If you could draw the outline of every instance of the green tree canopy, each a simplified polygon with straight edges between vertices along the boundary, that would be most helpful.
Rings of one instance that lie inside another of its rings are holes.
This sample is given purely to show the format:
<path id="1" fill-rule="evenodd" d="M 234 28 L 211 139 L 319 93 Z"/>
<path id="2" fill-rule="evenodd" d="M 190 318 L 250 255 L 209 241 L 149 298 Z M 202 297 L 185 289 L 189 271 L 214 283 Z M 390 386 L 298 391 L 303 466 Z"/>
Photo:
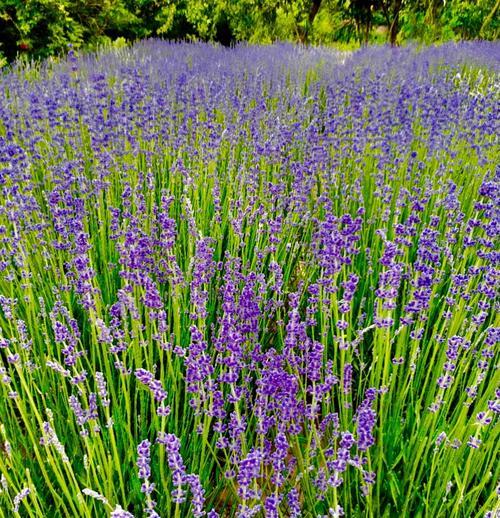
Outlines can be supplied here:
<path id="1" fill-rule="evenodd" d="M 91 48 L 123 38 L 130 40 L 153 36 L 177 39 L 216 41 L 226 45 L 239 41 L 261 42 L 266 43 L 279 40 L 321 44 L 384 41 L 394 44 L 410 39 L 425 41 L 457 39 L 498 39 L 500 0 L 68 0 L 0 0 L 0 53 L 11 60 L 22 54 L 32 58 L 41 58 L 66 51 L 69 46 Z"/>

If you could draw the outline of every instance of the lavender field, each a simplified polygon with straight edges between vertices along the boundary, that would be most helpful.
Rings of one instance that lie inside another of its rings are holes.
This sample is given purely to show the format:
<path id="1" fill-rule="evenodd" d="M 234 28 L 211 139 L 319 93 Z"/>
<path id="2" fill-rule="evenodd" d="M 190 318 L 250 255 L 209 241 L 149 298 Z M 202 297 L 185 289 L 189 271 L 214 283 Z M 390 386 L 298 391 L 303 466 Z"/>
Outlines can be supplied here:
<path id="1" fill-rule="evenodd" d="M 499 166 L 500 44 L 480 42 L 417 48 L 369 48 L 351 53 L 286 45 L 227 48 L 146 40 L 131 47 L 37 64 L 16 65 L 0 78 L 0 517 L 225 518 L 315 518 L 319 517 L 494 518 L 500 516 L 500 317 L 500 170 Z"/>

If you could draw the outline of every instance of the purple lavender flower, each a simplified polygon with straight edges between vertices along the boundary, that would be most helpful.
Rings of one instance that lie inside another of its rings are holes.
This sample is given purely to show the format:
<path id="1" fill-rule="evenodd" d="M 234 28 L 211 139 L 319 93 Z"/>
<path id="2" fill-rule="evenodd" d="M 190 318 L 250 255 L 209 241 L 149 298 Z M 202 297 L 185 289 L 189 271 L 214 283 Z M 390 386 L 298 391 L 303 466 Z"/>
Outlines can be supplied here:
<path id="1" fill-rule="evenodd" d="M 184 481 L 188 484 L 191 490 L 192 498 L 192 513 L 195 518 L 200 518 L 206 514 L 204 510 L 205 497 L 204 494 L 205 492 L 200 482 L 199 475 L 189 474 L 184 477 Z"/>
<path id="2" fill-rule="evenodd" d="M 27 488 L 24 488 L 18 493 L 14 496 L 12 512 L 15 513 L 19 513 L 19 508 L 22 501 L 26 499 L 31 492 L 30 488 L 26 487 Z"/>
<path id="3" fill-rule="evenodd" d="M 299 501 L 299 496 L 298 492 L 296 488 L 292 488 L 287 495 L 287 499 L 290 515 L 291 518 L 299 518 L 301 515 L 301 509 Z"/>
<path id="4" fill-rule="evenodd" d="M 352 373 L 353 369 L 351 364 L 346 364 L 344 367 L 343 384 L 343 388 L 344 394 L 349 394 L 351 390 L 352 378 Z"/>
<path id="5" fill-rule="evenodd" d="M 129 512 L 123 509 L 120 505 L 116 505 L 116 506 L 109 516 L 112 518 L 134 518 L 134 516 Z"/>
<path id="6" fill-rule="evenodd" d="M 262 457 L 262 453 L 257 449 L 252 449 L 245 458 L 239 462 L 237 479 L 238 483 L 238 494 L 243 499 L 248 499 L 254 497 L 253 491 L 250 487 L 255 478 L 259 476 L 261 467 Z"/>
<path id="7" fill-rule="evenodd" d="M 173 434 L 165 434 L 158 437 L 157 441 L 165 446 L 167 456 L 168 464 L 171 470 L 173 484 L 175 489 L 171 492 L 175 503 L 183 503 L 186 499 L 186 492 L 181 488 L 185 482 L 186 472 L 182 458 L 180 454 L 180 440 Z"/>
<path id="8" fill-rule="evenodd" d="M 137 455 L 138 453 L 137 465 L 139 469 L 138 475 L 140 479 L 144 479 L 147 481 L 151 474 L 150 465 L 150 443 L 148 440 L 144 440 L 137 446 Z M 143 492 L 147 492 L 148 488 L 143 487 L 142 490 Z"/>
<path id="9" fill-rule="evenodd" d="M 375 397 L 370 393 L 370 389 L 368 389 L 365 394 L 365 399 L 358 409 L 356 418 L 357 428 L 357 443 L 359 451 L 365 451 L 376 442 L 372 434 L 372 430 L 375 425 L 376 417 L 376 412 L 370 407 Z"/>
<path id="10" fill-rule="evenodd" d="M 168 394 L 163 388 L 161 381 L 154 379 L 154 375 L 150 372 L 144 369 L 137 369 L 134 374 L 137 379 L 143 384 L 147 386 L 150 390 L 155 400 L 161 403 L 167 398 Z M 167 410 L 162 410 L 162 412 L 167 412 Z"/>
<path id="11" fill-rule="evenodd" d="M 102 403 L 103 407 L 105 407 L 109 406 L 110 402 L 107 392 L 106 383 L 104 376 L 101 372 L 96 372 L 96 374 L 95 375 L 98 389 L 98 393 Z"/>

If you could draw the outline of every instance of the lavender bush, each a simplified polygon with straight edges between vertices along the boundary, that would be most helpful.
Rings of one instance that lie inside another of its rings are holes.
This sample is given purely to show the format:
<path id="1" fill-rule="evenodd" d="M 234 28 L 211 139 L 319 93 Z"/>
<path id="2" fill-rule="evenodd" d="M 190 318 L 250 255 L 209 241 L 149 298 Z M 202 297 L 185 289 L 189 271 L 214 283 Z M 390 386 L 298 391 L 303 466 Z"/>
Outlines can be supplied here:
<path id="1" fill-rule="evenodd" d="M 499 288 L 500 172 L 498 165 L 499 45 L 480 42 L 420 49 L 369 48 L 352 54 L 287 46 L 223 48 L 149 41 L 128 48 L 14 68 L 0 79 L 0 438 L 0 515 L 38 517 L 382 517 L 494 517 L 499 510 Z"/>

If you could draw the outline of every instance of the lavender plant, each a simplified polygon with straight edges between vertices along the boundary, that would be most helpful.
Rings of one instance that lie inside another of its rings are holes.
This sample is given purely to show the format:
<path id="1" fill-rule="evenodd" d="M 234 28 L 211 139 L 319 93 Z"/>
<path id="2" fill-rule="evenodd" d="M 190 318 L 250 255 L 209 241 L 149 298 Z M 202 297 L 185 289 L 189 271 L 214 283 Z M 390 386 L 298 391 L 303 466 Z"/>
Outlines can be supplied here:
<path id="1" fill-rule="evenodd" d="M 130 47 L 13 68 L 0 78 L 0 444 L 0 516 L 38 517 L 343 517 L 493 517 L 500 511 L 499 415 L 500 405 L 498 289 L 499 284 L 500 178 L 498 160 L 499 45 L 479 42 L 415 49 L 368 48 L 348 55 L 321 48 L 239 46 L 230 50 L 208 45 L 146 41 Z"/>

